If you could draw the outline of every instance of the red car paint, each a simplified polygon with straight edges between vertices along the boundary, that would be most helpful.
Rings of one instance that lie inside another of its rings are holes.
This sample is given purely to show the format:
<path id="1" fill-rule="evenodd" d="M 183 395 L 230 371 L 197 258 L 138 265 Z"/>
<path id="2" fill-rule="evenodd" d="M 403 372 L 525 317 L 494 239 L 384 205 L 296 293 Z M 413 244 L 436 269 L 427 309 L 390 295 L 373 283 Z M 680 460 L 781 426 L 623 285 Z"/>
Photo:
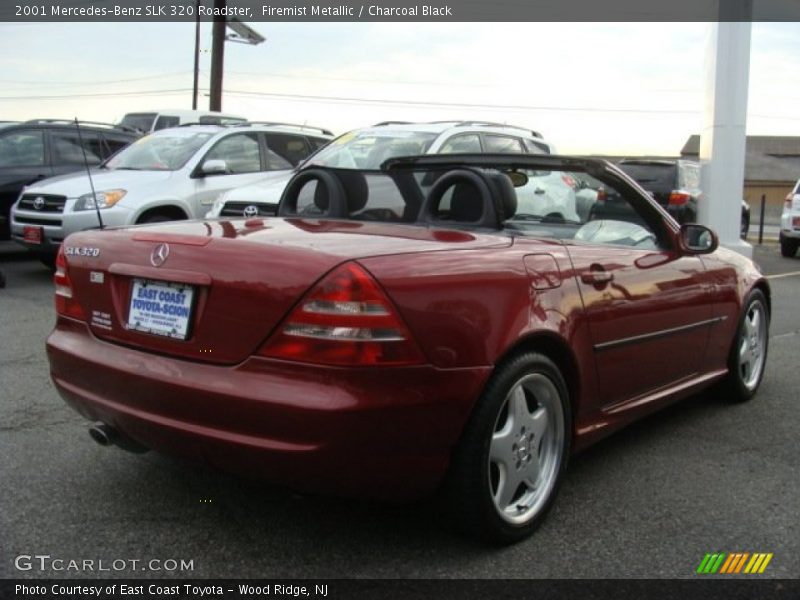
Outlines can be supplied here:
<path id="1" fill-rule="evenodd" d="M 89 420 L 106 422 L 146 447 L 202 460 L 229 470 L 260 476 L 301 489 L 399 499 L 419 496 L 437 488 L 473 407 L 495 366 L 520 347 L 542 348 L 558 363 L 568 383 L 573 409 L 573 449 L 579 449 L 650 411 L 698 391 L 723 375 L 744 297 L 756 285 L 767 286 L 754 264 L 722 249 L 699 257 L 680 250 L 677 225 L 664 215 L 673 242 L 670 249 L 655 251 L 509 236 L 504 232 L 466 231 L 406 225 L 290 218 L 179 223 L 71 235 L 65 246 L 98 249 L 97 256 L 72 255 L 64 259 L 74 302 L 82 308 L 83 320 L 61 314 L 46 344 L 53 382 L 64 399 Z M 419 364 L 344 367 L 265 356 L 263 350 L 298 304 L 329 272 L 351 261 L 374 278 L 422 353 Z M 130 330 L 125 327 L 132 277 L 195 285 L 197 293 L 189 339 L 181 341 Z M 169 258 L 163 267 L 151 266 L 150 255 L 164 241 L 170 245 Z"/>

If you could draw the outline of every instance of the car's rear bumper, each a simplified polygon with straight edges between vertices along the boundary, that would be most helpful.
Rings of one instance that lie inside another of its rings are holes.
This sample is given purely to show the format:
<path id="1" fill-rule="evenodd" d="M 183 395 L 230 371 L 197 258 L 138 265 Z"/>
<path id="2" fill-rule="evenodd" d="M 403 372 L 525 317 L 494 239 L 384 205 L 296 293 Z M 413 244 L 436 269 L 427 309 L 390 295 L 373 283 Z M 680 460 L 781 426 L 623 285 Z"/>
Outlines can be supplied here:
<path id="1" fill-rule="evenodd" d="M 107 423 L 147 447 L 208 462 L 223 469 L 253 475 L 303 490 L 394 499 L 418 497 L 435 489 L 447 469 L 448 459 L 489 373 L 489 368 L 442 370 L 429 366 L 375 369 L 324 368 L 252 357 L 237 366 L 217 366 L 150 354 L 95 339 L 85 324 L 61 318 L 46 342 L 52 378 L 61 396 L 88 419 Z"/>

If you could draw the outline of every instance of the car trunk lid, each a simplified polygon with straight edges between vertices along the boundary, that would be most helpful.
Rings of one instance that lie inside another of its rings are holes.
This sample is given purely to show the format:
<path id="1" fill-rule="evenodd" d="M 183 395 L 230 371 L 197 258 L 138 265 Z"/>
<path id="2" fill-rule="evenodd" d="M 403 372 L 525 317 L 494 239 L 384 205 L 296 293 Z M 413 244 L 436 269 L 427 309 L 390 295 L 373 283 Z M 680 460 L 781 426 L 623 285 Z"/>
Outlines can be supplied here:
<path id="1" fill-rule="evenodd" d="M 505 236 L 404 225 L 299 219 L 254 219 L 242 220 L 174 223 L 142 228 L 82 232 L 69 237 L 64 244 L 75 295 L 95 336 L 104 340 L 167 355 L 220 364 L 236 364 L 255 352 L 308 289 L 334 267 L 348 260 L 384 255 L 449 251 L 506 246 L 512 242 Z"/>

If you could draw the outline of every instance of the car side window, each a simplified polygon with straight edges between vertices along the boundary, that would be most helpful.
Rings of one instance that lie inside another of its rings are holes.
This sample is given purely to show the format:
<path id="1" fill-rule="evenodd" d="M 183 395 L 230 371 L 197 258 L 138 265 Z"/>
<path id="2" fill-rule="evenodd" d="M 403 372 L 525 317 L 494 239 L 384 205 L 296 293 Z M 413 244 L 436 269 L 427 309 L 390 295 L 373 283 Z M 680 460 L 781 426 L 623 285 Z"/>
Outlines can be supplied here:
<path id="1" fill-rule="evenodd" d="M 323 147 L 328 144 L 330 140 L 325 138 L 307 137 L 307 140 L 311 147 L 312 151 L 315 151 Z"/>
<path id="2" fill-rule="evenodd" d="M 522 154 L 526 152 L 521 140 L 517 138 L 493 134 L 484 134 L 484 140 L 485 152 L 490 153 L 515 154 Z"/>
<path id="3" fill-rule="evenodd" d="M 261 155 L 257 135 L 253 133 L 241 133 L 228 136 L 217 142 L 208 153 L 204 161 L 215 160 L 221 160 L 225 161 L 229 174 L 238 174 L 256 172 L 261 170 Z"/>
<path id="4" fill-rule="evenodd" d="M 180 120 L 178 116 L 174 116 L 160 115 L 156 121 L 154 126 L 154 130 L 159 130 L 174 127 L 180 126 Z"/>
<path id="5" fill-rule="evenodd" d="M 101 139 L 98 133 L 82 130 L 79 136 L 77 131 L 50 131 L 52 148 L 53 164 L 58 165 L 82 165 L 86 162 L 91 165 L 99 164 L 106 153 Z M 83 149 L 80 145 L 83 141 Z"/>
<path id="6" fill-rule="evenodd" d="M 445 154 L 470 153 L 481 153 L 481 144 L 478 134 L 467 133 L 469 134 L 460 134 L 450 137 L 441 147 L 438 153 Z"/>
<path id="7" fill-rule="evenodd" d="M 0 168 L 30 166 L 40 166 L 45 165 L 44 139 L 42 130 L 22 130 L 8 133 L 0 137 Z"/>
<path id="8" fill-rule="evenodd" d="M 583 172 L 579 173 L 558 170 L 548 171 L 522 170 L 529 180 L 525 184 L 515 188 L 517 207 L 513 216 L 505 222 L 507 227 L 534 235 L 570 239 L 584 243 L 633 247 L 641 249 L 656 249 L 668 244 L 669 237 L 663 226 L 663 219 L 648 201 L 623 189 L 617 190 L 615 186 Z"/>
<path id="9" fill-rule="evenodd" d="M 266 155 L 267 161 L 267 171 L 284 170 L 292 169 L 293 165 L 287 160 L 268 147 Z"/>
<path id="10" fill-rule="evenodd" d="M 309 155 L 309 149 L 306 144 L 304 136 L 274 133 L 265 133 L 267 144 L 271 150 L 290 162 L 292 166 L 296 165 Z"/>
<path id="11" fill-rule="evenodd" d="M 105 134 L 104 137 L 108 151 L 105 157 L 111 156 L 131 143 L 131 140 L 122 138 L 115 137 L 107 134 Z"/>

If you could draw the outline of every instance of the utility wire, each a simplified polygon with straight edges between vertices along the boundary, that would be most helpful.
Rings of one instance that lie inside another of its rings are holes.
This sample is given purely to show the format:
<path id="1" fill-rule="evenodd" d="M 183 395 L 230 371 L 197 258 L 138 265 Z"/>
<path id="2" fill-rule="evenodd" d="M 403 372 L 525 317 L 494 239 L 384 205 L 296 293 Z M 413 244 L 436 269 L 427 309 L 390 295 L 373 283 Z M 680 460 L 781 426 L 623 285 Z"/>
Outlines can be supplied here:
<path id="1" fill-rule="evenodd" d="M 362 104 L 433 107 L 508 110 L 536 110 L 574 112 L 632 113 L 657 114 L 699 114 L 701 110 L 673 110 L 651 109 L 574 107 L 535 105 L 512 105 L 448 102 L 413 100 L 372 99 L 351 97 L 272 93 L 243 90 L 226 90 L 225 94 L 233 96 L 248 96 L 281 98 L 285 99 L 306 100 L 316 102 L 336 102 Z"/>
<path id="2" fill-rule="evenodd" d="M 18 101 L 22 100 L 27 101 L 45 99 L 93 98 L 98 97 L 132 96 L 163 95 L 191 92 L 193 88 L 177 88 L 176 89 L 148 90 L 121 92 L 97 93 L 70 94 L 52 95 L 20 96 L 0 96 L 0 101 Z"/>
<path id="3" fill-rule="evenodd" d="M 192 74 L 186 71 L 180 71 L 178 72 L 168 73 L 132 78 L 109 80 L 62 81 L 46 80 L 39 80 L 35 81 L 27 80 L 0 79 L 0 84 L 29 85 L 57 85 L 61 86 L 76 85 L 102 85 L 116 83 L 125 83 L 148 80 L 179 76 L 187 76 Z"/>

